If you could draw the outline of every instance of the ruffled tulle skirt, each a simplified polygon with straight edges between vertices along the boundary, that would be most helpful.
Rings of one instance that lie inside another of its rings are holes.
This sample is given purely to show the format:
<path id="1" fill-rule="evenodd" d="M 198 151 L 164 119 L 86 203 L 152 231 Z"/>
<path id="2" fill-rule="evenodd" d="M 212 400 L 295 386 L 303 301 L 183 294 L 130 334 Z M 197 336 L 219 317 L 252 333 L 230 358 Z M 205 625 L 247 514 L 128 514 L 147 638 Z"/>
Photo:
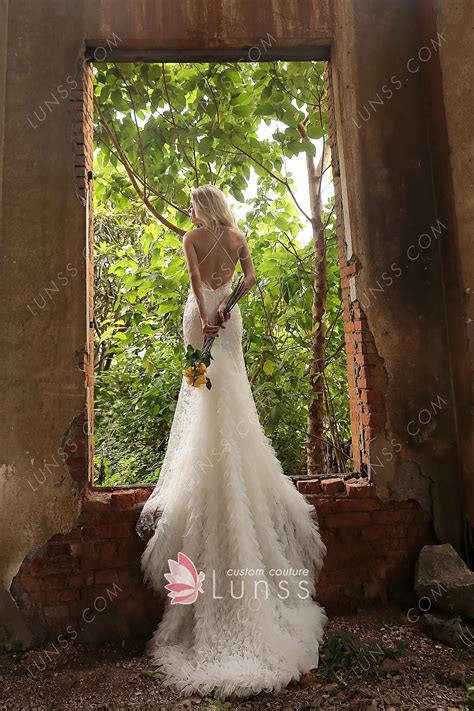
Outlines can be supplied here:
<path id="1" fill-rule="evenodd" d="M 146 648 L 154 665 L 164 674 L 163 685 L 172 685 L 183 693 L 215 694 L 216 698 L 243 697 L 263 691 L 277 691 L 319 664 L 319 646 L 327 619 L 324 609 L 315 600 L 317 578 L 326 553 L 313 508 L 285 476 L 271 444 L 260 425 L 246 371 L 241 345 L 242 320 L 237 306 L 213 347 L 213 360 L 208 370 L 213 389 L 193 388 L 183 380 L 163 467 L 156 487 L 144 507 L 136 529 L 148 542 L 141 560 L 145 583 L 166 596 L 170 569 L 169 560 L 177 561 L 179 552 L 184 553 L 204 575 L 202 590 L 191 604 L 173 604 L 167 597 L 163 618 Z M 184 313 L 184 341 L 200 347 L 200 319 L 191 293 Z M 231 286 L 225 285 L 221 290 L 206 290 L 208 313 L 213 313 Z"/>

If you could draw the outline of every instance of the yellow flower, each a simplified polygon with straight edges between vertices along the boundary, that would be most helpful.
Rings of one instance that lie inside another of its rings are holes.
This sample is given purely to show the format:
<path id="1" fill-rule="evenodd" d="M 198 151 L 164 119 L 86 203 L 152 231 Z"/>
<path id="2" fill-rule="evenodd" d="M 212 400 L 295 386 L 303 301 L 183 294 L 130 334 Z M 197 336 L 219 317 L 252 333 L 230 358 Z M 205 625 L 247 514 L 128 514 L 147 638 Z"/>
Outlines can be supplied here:
<path id="1" fill-rule="evenodd" d="M 205 374 L 207 369 L 205 363 L 199 363 L 195 370 L 191 365 L 183 371 L 183 374 L 186 378 L 188 384 L 195 387 L 199 387 L 203 385 L 207 382 L 207 378 Z"/>

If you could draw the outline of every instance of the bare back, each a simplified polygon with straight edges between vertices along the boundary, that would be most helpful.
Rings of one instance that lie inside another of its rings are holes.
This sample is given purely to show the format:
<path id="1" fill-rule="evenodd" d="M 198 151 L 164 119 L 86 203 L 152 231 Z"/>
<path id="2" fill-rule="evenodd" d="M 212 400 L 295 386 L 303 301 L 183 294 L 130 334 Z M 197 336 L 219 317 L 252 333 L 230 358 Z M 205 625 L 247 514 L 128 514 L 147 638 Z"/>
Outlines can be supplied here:
<path id="1" fill-rule="evenodd" d="M 216 236 L 207 227 L 201 227 L 192 231 L 189 235 L 192 239 L 192 244 L 196 253 L 200 276 L 202 281 L 215 289 L 230 281 L 239 260 L 248 253 L 247 243 L 245 237 L 237 228 L 227 227 L 222 227 Z"/>

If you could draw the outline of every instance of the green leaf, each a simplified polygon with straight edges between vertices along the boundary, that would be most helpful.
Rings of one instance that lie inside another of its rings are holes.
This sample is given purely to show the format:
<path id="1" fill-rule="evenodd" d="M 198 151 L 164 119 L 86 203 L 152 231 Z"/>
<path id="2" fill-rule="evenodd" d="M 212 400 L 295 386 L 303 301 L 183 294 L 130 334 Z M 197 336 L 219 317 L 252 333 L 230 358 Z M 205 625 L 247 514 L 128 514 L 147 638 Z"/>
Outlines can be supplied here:
<path id="1" fill-rule="evenodd" d="M 276 363 L 269 359 L 268 359 L 264 361 L 263 369 L 264 371 L 267 375 L 272 376 L 274 372 L 276 367 Z"/>
<path id="2" fill-rule="evenodd" d="M 314 157 L 315 157 L 317 153 L 316 146 L 315 144 L 307 140 L 302 141 L 302 147 L 305 152 L 310 155 Z"/>

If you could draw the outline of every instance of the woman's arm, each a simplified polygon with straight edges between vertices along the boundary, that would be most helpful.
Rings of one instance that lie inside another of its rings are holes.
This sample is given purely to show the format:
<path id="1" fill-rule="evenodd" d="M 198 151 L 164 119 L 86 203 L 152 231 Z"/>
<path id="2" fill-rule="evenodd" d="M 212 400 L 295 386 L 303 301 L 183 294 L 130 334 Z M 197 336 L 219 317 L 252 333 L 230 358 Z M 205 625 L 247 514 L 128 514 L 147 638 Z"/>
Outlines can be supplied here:
<path id="1" fill-rule="evenodd" d="M 206 338 L 217 337 L 220 327 L 209 323 L 208 317 L 206 313 L 202 289 L 202 283 L 200 275 L 198 257 L 192 239 L 192 234 L 188 232 L 184 235 L 183 242 L 183 248 L 190 279 L 191 287 L 195 297 L 201 319 L 203 334 Z"/>
<path id="2" fill-rule="evenodd" d="M 248 245 L 247 241 L 244 235 L 242 233 L 242 239 L 238 249 L 238 255 L 244 276 L 244 291 L 242 295 L 244 295 L 250 291 L 256 283 L 256 277 L 253 262 Z M 224 311 L 228 297 L 219 305 L 218 314 L 222 327 L 225 328 L 222 324 L 230 318 L 231 314 L 230 312 L 224 316 Z"/>
<path id="3" fill-rule="evenodd" d="M 244 282 L 246 290 L 245 293 L 251 290 L 256 283 L 256 277 L 253 262 L 248 245 L 247 241 L 244 235 L 242 235 L 242 242 L 239 248 L 239 258 L 242 268 L 244 276 Z"/>
<path id="4" fill-rule="evenodd" d="M 207 319 L 202 292 L 202 286 L 197 255 L 192 239 L 192 234 L 188 232 L 184 235 L 183 242 L 183 248 L 190 279 L 191 287 L 195 297 L 201 319 Z"/>

